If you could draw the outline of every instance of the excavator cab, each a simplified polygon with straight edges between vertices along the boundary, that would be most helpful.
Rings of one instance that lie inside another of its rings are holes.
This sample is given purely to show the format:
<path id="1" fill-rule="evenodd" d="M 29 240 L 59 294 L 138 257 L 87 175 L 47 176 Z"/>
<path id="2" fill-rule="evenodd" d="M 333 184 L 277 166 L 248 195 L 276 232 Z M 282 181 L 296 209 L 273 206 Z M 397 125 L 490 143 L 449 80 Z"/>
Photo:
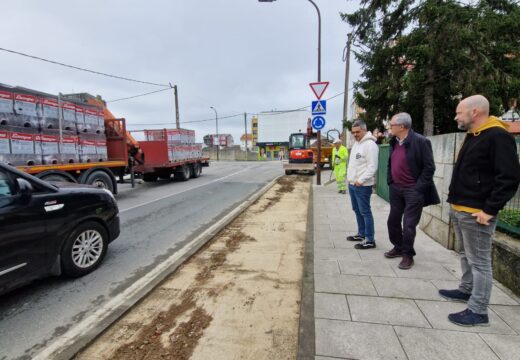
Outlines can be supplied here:
<path id="1" fill-rule="evenodd" d="M 309 142 L 308 138 L 305 134 L 301 133 L 292 133 L 289 138 L 289 163 L 312 163 L 313 157 L 313 150 L 308 150 L 309 146 Z"/>

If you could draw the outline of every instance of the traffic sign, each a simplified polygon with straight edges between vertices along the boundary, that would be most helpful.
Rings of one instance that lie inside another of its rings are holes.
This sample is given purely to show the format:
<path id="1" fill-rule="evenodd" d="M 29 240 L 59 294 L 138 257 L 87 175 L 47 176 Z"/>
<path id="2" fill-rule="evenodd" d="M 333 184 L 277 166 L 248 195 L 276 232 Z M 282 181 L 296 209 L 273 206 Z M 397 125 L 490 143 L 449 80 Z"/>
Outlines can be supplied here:
<path id="1" fill-rule="evenodd" d="M 319 82 L 311 83 L 309 84 L 317 99 L 321 99 L 322 94 L 323 95 L 329 84 L 328 80 L 327 82 Z"/>
<path id="2" fill-rule="evenodd" d="M 322 116 L 315 116 L 312 121 L 312 127 L 316 130 L 320 130 L 324 128 L 326 123 L 325 118 Z"/>
<path id="3" fill-rule="evenodd" d="M 312 101 L 312 106 L 311 104 L 312 111 L 312 115 L 322 115 L 326 114 L 326 100 L 319 100 L 317 101 Z"/>

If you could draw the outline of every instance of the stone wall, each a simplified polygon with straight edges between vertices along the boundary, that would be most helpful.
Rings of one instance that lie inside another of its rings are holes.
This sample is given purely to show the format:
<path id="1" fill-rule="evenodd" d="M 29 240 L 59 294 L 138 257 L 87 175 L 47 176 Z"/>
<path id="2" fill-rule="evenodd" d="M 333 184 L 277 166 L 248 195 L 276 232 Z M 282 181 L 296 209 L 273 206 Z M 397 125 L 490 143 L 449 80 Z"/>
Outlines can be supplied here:
<path id="1" fill-rule="evenodd" d="M 447 248 L 457 250 L 461 248 L 456 242 L 450 223 L 449 217 L 450 205 L 446 202 L 454 164 L 456 157 L 464 139 L 465 133 L 449 133 L 451 134 L 440 135 L 429 137 L 432 146 L 436 168 L 434 176 L 434 181 L 442 203 L 424 208 L 419 227 L 427 234 Z"/>
<path id="2" fill-rule="evenodd" d="M 227 148 L 219 150 L 219 159 L 223 161 L 258 161 L 258 152 L 247 151 L 247 152 L 238 148 L 232 147 L 234 148 Z M 211 149 L 205 148 L 207 149 L 203 149 L 203 156 L 208 157 L 212 160 L 217 160 L 217 153 L 216 149 Z"/>

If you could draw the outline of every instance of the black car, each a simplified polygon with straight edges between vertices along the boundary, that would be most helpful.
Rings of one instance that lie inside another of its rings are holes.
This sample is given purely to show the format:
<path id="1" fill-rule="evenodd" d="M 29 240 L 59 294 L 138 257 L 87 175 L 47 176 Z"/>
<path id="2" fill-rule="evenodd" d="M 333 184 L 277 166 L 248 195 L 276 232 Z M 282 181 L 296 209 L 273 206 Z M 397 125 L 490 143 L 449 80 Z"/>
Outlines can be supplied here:
<path id="1" fill-rule="evenodd" d="M 109 191 L 92 187 L 70 183 L 48 183 L 14 168 L 0 163 L 0 294 L 38 278 L 53 275 L 63 275 L 71 277 L 78 277 L 91 272 L 101 263 L 106 253 L 108 244 L 118 237 L 120 231 L 117 202 Z"/>

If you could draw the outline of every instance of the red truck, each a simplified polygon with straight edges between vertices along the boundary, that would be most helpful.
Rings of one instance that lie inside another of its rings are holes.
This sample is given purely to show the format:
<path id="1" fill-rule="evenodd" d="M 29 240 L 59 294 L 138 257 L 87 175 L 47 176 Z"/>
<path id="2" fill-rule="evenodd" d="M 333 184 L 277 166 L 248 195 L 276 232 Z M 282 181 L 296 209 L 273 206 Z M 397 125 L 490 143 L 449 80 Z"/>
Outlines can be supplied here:
<path id="1" fill-rule="evenodd" d="M 127 131 L 125 119 L 118 119 L 107 109 L 106 104 L 101 98 L 85 93 L 55 96 L 33 90 L 0 84 L 0 161 L 15 166 L 19 169 L 47 181 L 59 181 L 74 182 L 96 186 L 117 193 L 116 175 L 121 178 L 128 173 L 141 175 L 145 181 L 154 181 L 160 178 L 170 178 L 173 173 L 176 179 L 184 180 L 200 176 L 202 166 L 208 166 L 209 158 L 203 158 L 201 151 L 196 150 L 202 146 L 194 143 L 195 135 L 193 131 L 180 129 L 166 130 L 143 130 L 147 136 L 146 141 L 139 142 Z M 184 138 L 179 141 L 167 137 L 169 133 L 189 132 L 190 138 Z M 64 149 L 77 149 L 75 154 L 65 154 Z"/>

